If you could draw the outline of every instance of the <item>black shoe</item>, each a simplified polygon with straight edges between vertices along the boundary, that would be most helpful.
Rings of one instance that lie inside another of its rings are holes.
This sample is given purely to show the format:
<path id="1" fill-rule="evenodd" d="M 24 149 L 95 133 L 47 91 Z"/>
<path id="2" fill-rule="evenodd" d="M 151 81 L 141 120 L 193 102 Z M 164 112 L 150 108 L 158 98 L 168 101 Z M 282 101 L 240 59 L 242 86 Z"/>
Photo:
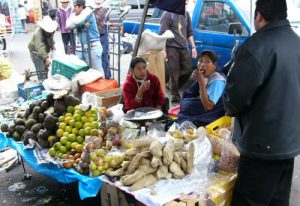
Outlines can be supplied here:
<path id="1" fill-rule="evenodd" d="M 173 95 L 172 98 L 171 103 L 174 104 L 179 104 L 181 100 L 180 96 L 178 95 Z"/>

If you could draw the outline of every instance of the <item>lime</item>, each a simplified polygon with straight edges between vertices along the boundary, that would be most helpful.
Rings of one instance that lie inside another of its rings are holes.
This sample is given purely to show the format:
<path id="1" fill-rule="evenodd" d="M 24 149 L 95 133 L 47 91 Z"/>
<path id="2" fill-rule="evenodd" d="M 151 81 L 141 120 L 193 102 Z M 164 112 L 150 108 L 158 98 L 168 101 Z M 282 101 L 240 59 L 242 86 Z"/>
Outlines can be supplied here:
<path id="1" fill-rule="evenodd" d="M 59 124 L 59 129 L 60 129 L 64 130 L 66 126 L 66 123 L 62 122 L 60 123 Z"/>
<path id="2" fill-rule="evenodd" d="M 62 159 L 63 157 L 63 153 L 59 152 L 57 155 L 58 158 Z"/>
<path id="3" fill-rule="evenodd" d="M 82 144 L 84 141 L 84 137 L 80 136 L 77 136 L 77 141 L 76 139 L 77 143 Z"/>
<path id="4" fill-rule="evenodd" d="M 65 146 L 61 146 L 59 151 L 64 154 L 67 152 L 67 148 Z"/>
<path id="5" fill-rule="evenodd" d="M 91 128 L 94 129 L 98 129 L 99 126 L 97 125 L 99 125 L 97 121 L 93 121 L 91 124 Z"/>
<path id="6" fill-rule="evenodd" d="M 52 135 L 51 134 L 48 138 L 48 142 L 51 142 L 55 137 Z"/>
<path id="7" fill-rule="evenodd" d="M 99 132 L 98 133 L 98 129 L 91 129 L 90 134 L 92 136 L 98 136 Z"/>
<path id="8" fill-rule="evenodd" d="M 80 106 L 78 105 L 77 104 L 74 108 L 75 112 L 76 111 L 80 110 Z"/>
<path id="9" fill-rule="evenodd" d="M 70 120 L 73 118 L 71 117 L 65 117 L 65 121 L 64 122 L 68 125 Z"/>
<path id="10" fill-rule="evenodd" d="M 81 153 L 82 153 L 83 147 L 81 144 L 77 144 L 75 148 L 76 152 Z"/>
<path id="11" fill-rule="evenodd" d="M 62 137 L 64 132 L 64 130 L 60 129 L 58 129 L 56 133 L 56 134 L 58 137 Z"/>
<path id="12" fill-rule="evenodd" d="M 84 130 L 85 135 L 90 135 L 91 131 L 91 127 L 86 127 Z"/>
<path id="13" fill-rule="evenodd" d="M 77 128 L 73 128 L 72 130 L 72 134 L 73 134 L 77 135 L 79 131 Z"/>
<path id="14" fill-rule="evenodd" d="M 78 144 L 77 142 L 72 142 L 71 144 L 71 148 L 74 149 L 75 149 Z"/>
<path id="15" fill-rule="evenodd" d="M 48 151 L 50 156 L 53 157 L 55 156 L 56 152 L 55 148 L 50 148 L 49 151 Z"/>
<path id="16" fill-rule="evenodd" d="M 88 122 L 84 124 L 83 128 L 91 127 L 91 123 Z"/>
<path id="17" fill-rule="evenodd" d="M 71 148 L 71 142 L 69 140 L 66 144 L 66 147 L 69 151 Z"/>
<path id="18" fill-rule="evenodd" d="M 98 115 L 96 114 L 92 114 L 92 116 L 95 122 L 96 121 L 98 120 Z"/>
<path id="19" fill-rule="evenodd" d="M 94 121 L 94 118 L 91 116 L 92 117 L 88 117 L 88 122 L 90 122 L 90 123 Z"/>
<path id="20" fill-rule="evenodd" d="M 64 132 L 63 135 L 64 136 L 68 137 L 69 133 L 70 132 Z"/>
<path id="21" fill-rule="evenodd" d="M 81 121 L 84 125 L 84 123 L 88 122 L 88 118 L 86 116 L 82 116 L 81 119 Z"/>
<path id="22" fill-rule="evenodd" d="M 68 132 L 70 135 L 72 132 L 72 127 L 71 126 L 67 126 L 65 129 L 65 132 Z"/>
<path id="23" fill-rule="evenodd" d="M 82 122 L 77 122 L 76 121 L 75 126 L 77 129 L 81 129 L 83 126 Z"/>
<path id="24" fill-rule="evenodd" d="M 91 114 L 97 114 L 98 113 L 98 109 L 94 107 L 94 109 L 93 107 L 90 111 L 93 113 Z"/>
<path id="25" fill-rule="evenodd" d="M 73 106 L 68 106 L 67 108 L 67 112 L 73 114 L 75 109 L 74 108 Z"/>
<path id="26" fill-rule="evenodd" d="M 84 129 L 80 129 L 78 133 L 79 136 L 83 136 L 84 138 L 85 134 Z"/>
<path id="27" fill-rule="evenodd" d="M 72 127 L 74 127 L 76 122 L 74 121 L 76 120 L 72 119 L 69 121 L 69 125 Z"/>
<path id="28" fill-rule="evenodd" d="M 64 116 L 60 116 L 58 119 L 59 122 L 64 122 L 65 118 Z"/>
<path id="29" fill-rule="evenodd" d="M 68 137 L 64 136 L 62 138 L 61 136 L 60 142 L 64 145 L 66 145 L 67 141 L 68 141 Z"/>
<path id="30" fill-rule="evenodd" d="M 76 122 L 80 121 L 81 119 L 81 115 L 77 113 L 78 114 L 73 115 L 75 116 L 73 117 Z"/>
<path id="31" fill-rule="evenodd" d="M 86 113 L 85 111 L 85 116 L 88 118 L 92 116 L 92 112 L 91 111 L 87 111 Z"/>
<path id="32" fill-rule="evenodd" d="M 67 139 L 69 140 L 67 141 L 74 142 L 77 140 L 77 139 L 75 134 L 70 134 Z"/>
<path id="33" fill-rule="evenodd" d="M 68 112 L 68 113 L 65 114 L 65 117 L 72 117 L 73 115 L 73 114 Z"/>
<path id="34" fill-rule="evenodd" d="M 62 146 L 61 142 L 58 142 L 54 144 L 54 147 L 56 151 L 60 151 L 60 147 Z"/>

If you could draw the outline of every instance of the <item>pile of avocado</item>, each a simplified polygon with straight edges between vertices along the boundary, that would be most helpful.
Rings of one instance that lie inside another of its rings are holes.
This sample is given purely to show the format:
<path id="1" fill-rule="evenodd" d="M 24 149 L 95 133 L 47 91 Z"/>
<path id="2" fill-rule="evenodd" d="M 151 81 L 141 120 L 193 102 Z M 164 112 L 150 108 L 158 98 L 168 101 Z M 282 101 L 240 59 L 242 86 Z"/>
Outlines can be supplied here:
<path id="1" fill-rule="evenodd" d="M 5 133 L 8 138 L 12 138 L 16 141 L 23 141 L 25 146 L 28 144 L 30 139 L 37 141 L 42 148 L 48 148 L 56 142 L 54 141 L 59 141 L 59 138 L 54 138 L 51 143 L 48 140 L 49 136 L 56 134 L 58 119 L 59 116 L 65 114 L 68 106 L 75 106 L 80 104 L 80 100 L 74 96 L 66 95 L 58 99 L 54 99 L 54 94 L 49 94 L 45 99 L 41 99 L 31 103 L 24 113 L 19 113 L 13 123 L 9 125 L 5 124 L 1 124 L 1 131 Z"/>

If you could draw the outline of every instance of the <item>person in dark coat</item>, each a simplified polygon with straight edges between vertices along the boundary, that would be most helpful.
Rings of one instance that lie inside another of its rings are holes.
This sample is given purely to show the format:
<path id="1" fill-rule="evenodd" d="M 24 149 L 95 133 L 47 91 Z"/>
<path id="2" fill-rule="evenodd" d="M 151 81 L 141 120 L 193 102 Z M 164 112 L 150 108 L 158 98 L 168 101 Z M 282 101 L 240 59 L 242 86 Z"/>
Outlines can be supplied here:
<path id="1" fill-rule="evenodd" d="M 233 140 L 240 152 L 240 158 L 238 168 L 238 177 L 233 191 L 232 206 L 288 206 L 289 202 L 294 166 L 294 157 L 300 153 L 300 129 L 299 125 L 300 117 L 300 38 L 292 29 L 287 17 L 287 7 L 286 0 L 257 0 L 254 18 L 254 23 L 256 31 L 238 50 L 233 60 L 233 65 L 229 72 L 223 98 L 226 112 L 235 118 Z"/>

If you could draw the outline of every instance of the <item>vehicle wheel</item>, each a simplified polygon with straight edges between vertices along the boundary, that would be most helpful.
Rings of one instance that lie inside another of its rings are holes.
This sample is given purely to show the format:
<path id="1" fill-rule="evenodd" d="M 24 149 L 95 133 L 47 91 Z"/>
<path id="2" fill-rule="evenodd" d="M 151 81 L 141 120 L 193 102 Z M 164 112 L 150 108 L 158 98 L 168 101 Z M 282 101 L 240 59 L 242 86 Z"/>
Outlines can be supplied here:
<path id="1" fill-rule="evenodd" d="M 0 50 L 6 50 L 6 42 L 5 38 L 1 37 L 0 38 Z"/>

